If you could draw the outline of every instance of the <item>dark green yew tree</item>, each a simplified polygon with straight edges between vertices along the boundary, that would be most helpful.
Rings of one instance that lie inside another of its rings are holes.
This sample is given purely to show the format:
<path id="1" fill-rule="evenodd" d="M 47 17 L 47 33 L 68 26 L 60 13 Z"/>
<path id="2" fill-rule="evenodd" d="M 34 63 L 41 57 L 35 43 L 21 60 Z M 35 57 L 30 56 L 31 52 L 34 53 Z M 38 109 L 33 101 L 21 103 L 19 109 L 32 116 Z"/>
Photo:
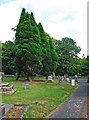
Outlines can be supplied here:
<path id="1" fill-rule="evenodd" d="M 50 37 L 49 41 L 50 49 L 51 58 L 50 61 L 50 67 L 49 65 L 51 73 L 55 72 L 56 68 L 57 70 L 58 62 L 58 56 L 54 46 L 54 44 L 52 40 L 54 39 Z"/>
<path id="2" fill-rule="evenodd" d="M 41 39 L 42 53 L 42 61 L 43 67 L 41 73 L 43 75 L 47 77 L 47 76 L 52 75 L 52 73 L 56 70 L 57 66 L 58 57 L 54 47 L 54 45 L 52 41 L 52 38 L 46 33 L 44 31 L 43 27 L 41 23 L 39 23 L 38 26 L 40 33 Z"/>
<path id="3" fill-rule="evenodd" d="M 27 79 L 31 78 L 32 79 L 39 71 L 42 65 L 41 60 L 42 62 L 41 55 L 42 53 L 40 43 L 40 37 L 38 29 L 33 15 L 30 15 L 28 12 L 27 13 L 23 7 L 21 15 L 19 22 L 17 26 L 15 37 L 16 37 L 15 41 L 16 51 L 15 58 L 17 69 L 17 74 L 18 72 L 17 80 L 22 73 Z"/>
<path id="4" fill-rule="evenodd" d="M 39 23 L 38 26 L 40 33 L 41 40 L 42 54 L 42 61 L 43 67 L 41 71 L 41 74 L 47 77 L 50 75 L 51 75 L 50 66 L 49 68 L 50 64 L 49 65 L 51 57 L 50 50 L 49 41 L 50 40 L 46 39 L 46 37 L 43 27 L 41 23 Z"/>

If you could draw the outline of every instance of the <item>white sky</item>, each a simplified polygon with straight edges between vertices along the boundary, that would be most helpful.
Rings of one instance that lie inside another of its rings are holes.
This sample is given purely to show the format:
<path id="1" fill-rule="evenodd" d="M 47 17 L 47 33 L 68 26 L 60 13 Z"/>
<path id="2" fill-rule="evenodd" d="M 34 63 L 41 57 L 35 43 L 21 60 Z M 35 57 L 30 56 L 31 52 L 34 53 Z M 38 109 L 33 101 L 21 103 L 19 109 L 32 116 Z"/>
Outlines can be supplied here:
<path id="1" fill-rule="evenodd" d="M 17 25 L 19 20 L 20 15 L 23 7 L 30 13 L 31 12 L 33 12 L 34 15 L 37 23 L 40 22 L 41 22 L 43 26 L 45 31 L 51 35 L 49 36 L 51 36 L 59 40 L 64 37 L 70 37 L 76 41 L 78 45 L 82 48 L 82 51 L 80 55 L 81 57 L 83 53 L 84 54 L 87 55 L 87 0 L 0 0 L 0 41 L 4 42 L 8 40 L 13 40 L 14 34 L 14 32 L 10 29 L 13 27 Z"/>

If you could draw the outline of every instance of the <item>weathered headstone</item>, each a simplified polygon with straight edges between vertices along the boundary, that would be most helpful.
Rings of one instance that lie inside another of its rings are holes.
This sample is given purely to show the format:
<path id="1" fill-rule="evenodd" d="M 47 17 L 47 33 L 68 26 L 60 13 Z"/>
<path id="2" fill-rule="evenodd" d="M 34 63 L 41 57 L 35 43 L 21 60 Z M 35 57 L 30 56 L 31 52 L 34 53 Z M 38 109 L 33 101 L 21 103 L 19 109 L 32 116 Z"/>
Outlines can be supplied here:
<path id="1" fill-rule="evenodd" d="M 54 80 L 55 78 L 56 80 L 56 76 L 54 71 L 52 76 Z"/>
<path id="2" fill-rule="evenodd" d="M 54 81 L 52 79 L 52 76 L 48 76 L 48 81 L 50 82 Z"/>
<path id="3" fill-rule="evenodd" d="M 68 78 L 66 78 L 67 82 L 70 82 L 70 79 Z"/>
<path id="4" fill-rule="evenodd" d="M 0 74 L 0 84 L 2 81 L 2 76 Z"/>
<path id="5" fill-rule="evenodd" d="M 0 82 L 4 81 L 3 80 L 4 72 L 0 72 Z"/>
<path id="6" fill-rule="evenodd" d="M 24 89 L 29 89 L 30 88 L 29 84 L 24 84 Z"/>
<path id="7" fill-rule="evenodd" d="M 75 86 L 75 80 L 73 78 L 71 81 L 71 85 L 74 86 Z"/>
<path id="8" fill-rule="evenodd" d="M 58 84 L 60 84 L 62 80 L 62 77 L 60 76 L 57 77 Z"/>
<path id="9" fill-rule="evenodd" d="M 52 80 L 52 76 L 48 76 L 48 80 Z"/>

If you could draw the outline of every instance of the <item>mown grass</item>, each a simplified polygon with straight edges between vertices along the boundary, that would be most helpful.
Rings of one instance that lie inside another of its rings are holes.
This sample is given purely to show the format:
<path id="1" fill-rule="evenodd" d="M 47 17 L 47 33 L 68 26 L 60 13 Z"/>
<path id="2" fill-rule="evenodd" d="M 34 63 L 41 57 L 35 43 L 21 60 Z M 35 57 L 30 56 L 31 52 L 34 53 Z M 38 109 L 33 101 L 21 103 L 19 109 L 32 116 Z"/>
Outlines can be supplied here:
<path id="1" fill-rule="evenodd" d="M 3 80 L 5 81 L 3 82 L 16 82 L 16 77 L 14 76 L 4 76 Z M 41 77 L 34 77 L 34 80 L 45 80 L 47 79 L 43 76 L 39 76 Z M 27 78 L 22 77 L 21 77 L 20 76 L 19 81 L 25 81 L 23 80 Z"/>
<path id="2" fill-rule="evenodd" d="M 13 94 L 3 94 L 2 97 L 2 102 L 8 104 L 30 104 L 30 106 L 28 110 L 25 115 L 25 118 L 42 118 L 49 114 L 52 110 L 53 110 L 60 104 L 64 101 L 71 95 L 73 91 L 76 87 L 77 86 L 73 87 L 68 83 L 64 83 L 60 85 L 54 82 L 55 83 L 49 83 L 43 82 L 45 83 L 39 83 L 35 82 L 29 83 L 31 82 L 27 83 L 30 85 L 30 89 L 26 89 L 26 91 L 23 86 L 24 86 L 25 83 L 23 82 L 18 82 L 14 81 L 14 77 L 13 80 L 14 82 L 10 84 L 13 84 L 16 89 L 16 92 Z M 7 80 L 6 79 L 5 77 L 5 80 L 6 81 L 9 81 Z M 12 79 L 11 77 L 10 79 Z"/>
<path id="3" fill-rule="evenodd" d="M 4 76 L 3 79 L 4 82 L 16 82 L 16 77 L 14 76 Z"/>

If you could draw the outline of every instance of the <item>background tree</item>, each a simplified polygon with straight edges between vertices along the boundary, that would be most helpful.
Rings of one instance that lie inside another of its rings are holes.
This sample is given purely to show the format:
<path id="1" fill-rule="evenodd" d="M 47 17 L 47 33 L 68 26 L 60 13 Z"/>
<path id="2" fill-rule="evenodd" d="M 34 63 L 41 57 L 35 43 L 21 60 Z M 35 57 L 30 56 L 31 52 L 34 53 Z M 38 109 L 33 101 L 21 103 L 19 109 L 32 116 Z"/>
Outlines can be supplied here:
<path id="1" fill-rule="evenodd" d="M 76 67 L 77 69 L 76 63 L 76 59 L 78 54 L 81 50 L 79 46 L 78 47 L 76 43 L 73 39 L 66 37 L 61 40 L 63 41 L 57 41 L 56 48 L 59 58 L 59 64 L 55 72 L 56 72 L 56 75 L 63 75 L 65 73 L 69 73 L 67 74 L 74 75 L 76 72 Z"/>
<path id="2" fill-rule="evenodd" d="M 15 74 L 16 68 L 15 67 L 15 63 L 14 59 L 15 55 L 15 47 L 14 43 L 10 41 L 6 41 L 6 42 L 2 44 L 2 69 L 5 74 Z"/>
<path id="3" fill-rule="evenodd" d="M 0 73 L 2 70 L 2 44 L 0 40 Z"/>
<path id="4" fill-rule="evenodd" d="M 78 64 L 80 67 L 79 71 L 79 75 L 84 76 L 89 75 L 89 56 L 87 56 L 87 58 L 84 57 L 80 59 L 80 63 Z"/>

